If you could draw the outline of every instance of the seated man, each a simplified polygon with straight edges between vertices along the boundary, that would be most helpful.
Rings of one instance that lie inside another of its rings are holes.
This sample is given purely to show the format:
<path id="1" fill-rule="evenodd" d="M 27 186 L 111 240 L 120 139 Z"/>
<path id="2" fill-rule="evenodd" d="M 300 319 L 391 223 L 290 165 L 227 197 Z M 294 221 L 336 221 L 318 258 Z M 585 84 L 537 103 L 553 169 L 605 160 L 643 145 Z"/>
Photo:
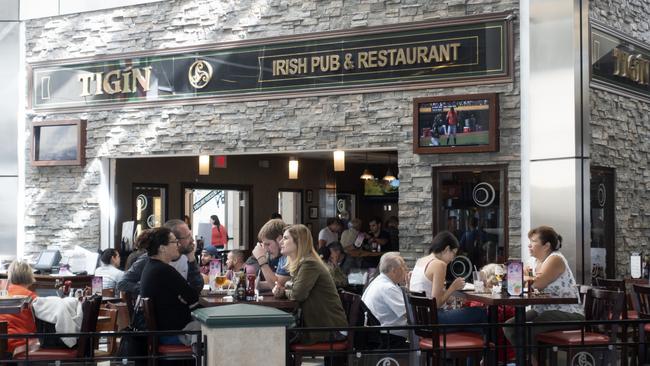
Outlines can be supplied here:
<path id="1" fill-rule="evenodd" d="M 291 277 L 286 266 L 287 262 L 287 258 L 280 255 L 280 247 L 279 243 L 284 233 L 285 223 L 279 219 L 272 219 L 263 225 L 258 234 L 258 243 L 252 251 L 252 255 L 246 262 L 246 266 L 253 266 L 256 273 L 260 268 L 262 273 L 259 284 L 259 288 L 263 290 L 270 290 L 274 287 L 276 282 L 282 287 Z"/>
<path id="2" fill-rule="evenodd" d="M 165 222 L 164 227 L 170 229 L 178 241 L 178 250 L 181 255 L 177 260 L 170 262 L 170 265 L 178 271 L 198 293 L 203 289 L 204 281 L 196 262 L 196 258 L 194 254 L 194 241 L 192 232 L 184 221 L 176 219 Z M 124 275 L 123 279 L 118 282 L 118 290 L 128 292 L 136 297 L 140 292 L 140 279 L 145 266 L 149 260 L 149 256 L 143 253 L 136 261 L 128 271 Z"/>
<path id="3" fill-rule="evenodd" d="M 245 259 L 244 252 L 238 249 L 234 249 L 229 252 L 227 256 L 226 267 L 227 267 L 226 278 L 231 281 L 234 275 L 234 274 L 241 271 L 245 269 Z M 251 273 L 255 275 L 255 272 Z"/>
<path id="4" fill-rule="evenodd" d="M 388 252 L 383 255 L 380 260 L 379 267 L 380 274 L 371 282 L 363 293 L 362 300 L 365 305 L 375 318 L 380 322 L 381 326 L 396 326 L 407 325 L 406 310 L 400 285 L 405 284 L 407 271 L 407 268 L 403 258 L 396 252 Z M 382 337 L 384 347 L 389 341 L 391 348 L 402 347 L 406 345 L 407 330 L 396 330 L 390 332 L 390 336 Z"/>
<path id="5" fill-rule="evenodd" d="M 218 250 L 211 245 L 201 251 L 200 262 L 200 266 L 199 270 L 204 279 L 204 283 L 208 283 L 211 261 L 218 256 Z"/>
<path id="6" fill-rule="evenodd" d="M 114 249 L 110 248 L 103 251 L 100 258 L 101 265 L 95 270 L 94 276 L 102 277 L 102 289 L 116 289 L 118 282 L 122 279 L 124 272 L 118 269 L 120 264 L 121 259 L 118 251 Z"/>

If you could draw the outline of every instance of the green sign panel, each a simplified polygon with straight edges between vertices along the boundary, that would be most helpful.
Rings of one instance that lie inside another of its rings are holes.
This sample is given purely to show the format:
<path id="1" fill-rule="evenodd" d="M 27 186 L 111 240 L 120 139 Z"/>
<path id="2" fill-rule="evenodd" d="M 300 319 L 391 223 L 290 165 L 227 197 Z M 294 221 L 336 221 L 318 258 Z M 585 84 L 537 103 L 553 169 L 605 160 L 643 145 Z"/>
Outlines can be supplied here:
<path id="1" fill-rule="evenodd" d="M 216 45 L 213 51 L 203 46 L 200 51 L 161 55 L 150 55 L 84 63 L 77 62 L 34 65 L 32 72 L 31 102 L 34 110 L 89 107 L 161 102 L 180 99 L 236 98 L 298 92 L 307 95 L 325 91 L 374 87 L 396 87 L 417 83 L 469 83 L 472 79 L 506 77 L 510 76 L 510 24 L 505 18 L 450 26 L 422 25 L 396 31 L 368 30 L 366 34 L 322 34 L 309 40 L 281 41 L 275 39 L 263 45 L 257 41 L 231 47 Z"/>

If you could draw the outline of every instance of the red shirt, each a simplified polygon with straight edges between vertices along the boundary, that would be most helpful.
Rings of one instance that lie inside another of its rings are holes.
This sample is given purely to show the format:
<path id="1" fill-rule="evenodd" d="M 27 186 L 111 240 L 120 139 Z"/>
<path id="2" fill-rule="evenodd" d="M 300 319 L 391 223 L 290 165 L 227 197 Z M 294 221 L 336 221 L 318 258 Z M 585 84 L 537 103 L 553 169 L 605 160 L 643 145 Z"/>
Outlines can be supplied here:
<path id="1" fill-rule="evenodd" d="M 8 324 L 8 334 L 36 333 L 36 325 L 31 306 L 22 308 L 21 313 L 15 314 L 0 314 L 0 321 L 7 322 Z M 8 287 L 8 295 L 16 295 L 29 296 L 34 300 L 37 296 L 35 293 L 19 285 L 10 284 Z M 25 339 L 11 338 L 8 341 L 8 351 L 13 352 L 16 347 L 25 345 Z"/>
<path id="2" fill-rule="evenodd" d="M 225 246 L 227 243 L 228 239 L 228 235 L 226 229 L 222 224 L 218 228 L 215 226 L 212 227 L 212 236 L 211 245 L 216 246 Z"/>
<path id="3" fill-rule="evenodd" d="M 449 110 L 446 117 L 449 125 L 457 125 L 458 120 L 458 116 L 456 111 Z"/>

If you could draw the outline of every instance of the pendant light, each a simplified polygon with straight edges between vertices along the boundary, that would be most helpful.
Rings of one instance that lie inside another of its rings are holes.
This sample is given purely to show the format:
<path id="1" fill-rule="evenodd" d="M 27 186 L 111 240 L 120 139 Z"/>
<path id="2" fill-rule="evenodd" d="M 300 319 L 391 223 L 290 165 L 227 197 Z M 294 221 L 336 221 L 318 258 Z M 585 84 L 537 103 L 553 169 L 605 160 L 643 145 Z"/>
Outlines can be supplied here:
<path id="1" fill-rule="evenodd" d="M 336 172 L 340 172 L 345 171 L 345 152 L 342 150 L 336 150 L 333 152 L 334 166 L 334 171 Z"/>
<path id="2" fill-rule="evenodd" d="M 392 171 L 390 167 L 391 161 L 391 156 L 389 153 L 389 165 L 386 174 L 383 178 L 384 181 L 390 182 L 396 179 L 396 177 L 394 176 Z"/>
<path id="3" fill-rule="evenodd" d="M 368 168 L 365 168 L 361 176 L 360 175 L 360 179 L 367 180 L 374 179 L 374 175 L 372 174 Z M 367 151 L 366 154 L 366 166 L 368 161 L 367 156 Z"/>

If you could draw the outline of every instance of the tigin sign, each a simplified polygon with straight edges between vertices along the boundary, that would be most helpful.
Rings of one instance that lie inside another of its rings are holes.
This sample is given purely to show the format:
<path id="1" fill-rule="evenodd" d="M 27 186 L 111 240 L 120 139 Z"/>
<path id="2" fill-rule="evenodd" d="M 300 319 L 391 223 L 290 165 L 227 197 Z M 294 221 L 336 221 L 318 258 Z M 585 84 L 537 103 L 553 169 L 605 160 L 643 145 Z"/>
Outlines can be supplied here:
<path id="1" fill-rule="evenodd" d="M 317 95 L 350 92 L 354 90 L 375 91 L 432 86 L 461 85 L 492 82 L 510 82 L 512 78 L 512 27 L 509 14 L 501 13 L 438 21 L 405 24 L 221 44 L 211 44 L 176 50 L 168 50 L 163 53 L 143 52 L 109 57 L 45 62 L 32 64 L 30 105 L 34 110 L 85 109 L 95 107 L 105 108 L 168 102 L 203 103 L 207 101 L 260 99 L 290 95 Z"/>

